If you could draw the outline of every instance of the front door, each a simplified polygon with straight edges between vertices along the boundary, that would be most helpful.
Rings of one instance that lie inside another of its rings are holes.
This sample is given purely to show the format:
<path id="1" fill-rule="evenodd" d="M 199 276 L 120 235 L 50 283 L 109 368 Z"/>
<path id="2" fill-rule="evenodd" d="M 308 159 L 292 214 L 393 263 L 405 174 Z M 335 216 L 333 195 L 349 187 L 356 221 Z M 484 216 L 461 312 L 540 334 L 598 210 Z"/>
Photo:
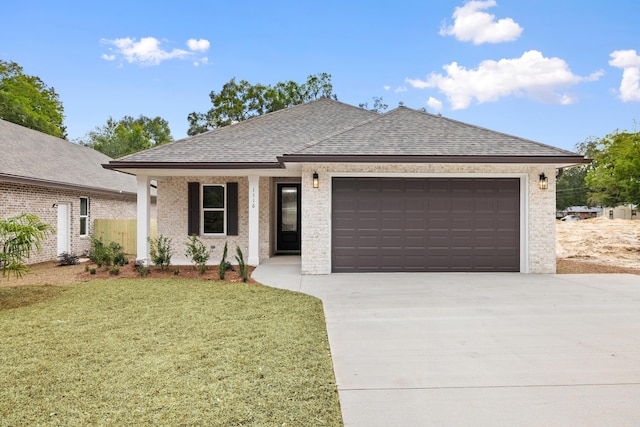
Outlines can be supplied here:
<path id="1" fill-rule="evenodd" d="M 70 205 L 65 203 L 58 203 L 57 232 L 57 254 L 59 255 L 65 252 L 70 254 Z"/>
<path id="2" fill-rule="evenodd" d="M 301 197 L 300 199 L 301 184 L 288 183 L 286 184 L 277 184 L 277 190 L 278 194 L 277 201 L 277 251 L 300 251 L 301 247 L 301 233 L 300 229 L 301 217 Z"/>

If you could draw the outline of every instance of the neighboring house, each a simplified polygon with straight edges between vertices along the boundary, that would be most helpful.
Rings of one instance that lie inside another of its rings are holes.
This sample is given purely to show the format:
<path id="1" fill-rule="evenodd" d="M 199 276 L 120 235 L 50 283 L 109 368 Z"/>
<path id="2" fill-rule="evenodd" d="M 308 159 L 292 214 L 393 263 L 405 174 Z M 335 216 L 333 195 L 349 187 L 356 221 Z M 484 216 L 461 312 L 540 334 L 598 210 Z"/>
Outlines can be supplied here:
<path id="1" fill-rule="evenodd" d="M 621 205 L 613 207 L 609 207 L 603 208 L 603 215 L 610 219 L 617 219 L 636 220 L 638 219 L 637 212 L 637 206 L 630 204 L 629 206 Z"/>
<path id="2" fill-rule="evenodd" d="M 232 254 L 238 244 L 251 266 L 281 253 L 300 253 L 302 274 L 326 274 L 334 272 L 391 271 L 510 271 L 530 273 L 555 273 L 555 169 L 588 162 L 582 155 L 403 107 L 380 114 L 328 99 L 320 99 L 174 142 L 108 162 L 106 168 L 135 174 L 138 182 L 138 259 L 148 259 L 148 218 L 149 182 L 158 180 L 158 233 L 173 239 L 177 262 L 184 262 L 184 243 L 190 235 L 196 235 L 213 249 L 213 257 L 218 259 L 226 240 Z"/>
<path id="3" fill-rule="evenodd" d="M 601 216 L 603 213 L 603 207 L 573 206 L 565 209 L 561 211 L 556 211 L 556 218 L 560 218 L 564 217 L 568 215 L 575 215 L 584 220 L 585 219 L 593 218 Z"/>
<path id="4" fill-rule="evenodd" d="M 55 232 L 43 243 L 41 252 L 32 254 L 30 263 L 54 260 L 63 252 L 82 254 L 89 250 L 94 219 L 136 219 L 136 180 L 133 176 L 103 169 L 101 165 L 111 160 L 108 156 L 89 148 L 5 121 L 0 119 L 0 210 L 0 218 L 7 218 L 23 213 L 32 213 L 55 228 Z"/>

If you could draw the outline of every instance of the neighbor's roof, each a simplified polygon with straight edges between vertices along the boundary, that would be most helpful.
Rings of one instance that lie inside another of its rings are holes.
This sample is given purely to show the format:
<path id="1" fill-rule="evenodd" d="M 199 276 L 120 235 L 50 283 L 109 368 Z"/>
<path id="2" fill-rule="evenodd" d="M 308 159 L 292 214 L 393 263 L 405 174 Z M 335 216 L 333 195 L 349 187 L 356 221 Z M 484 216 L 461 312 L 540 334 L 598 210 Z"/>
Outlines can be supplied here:
<path id="1" fill-rule="evenodd" d="M 136 194 L 136 180 L 134 176 L 104 169 L 101 164 L 109 162 L 111 158 L 95 150 L 0 119 L 0 181 L 22 182 L 41 185 L 90 190 L 113 193 Z"/>
<path id="2" fill-rule="evenodd" d="M 419 162 L 547 163 L 566 164 L 585 163 L 584 156 L 532 141 L 404 107 L 380 114 L 329 99 L 321 99 L 268 114 L 138 153 L 110 162 L 108 168 L 268 168 L 281 167 L 288 162 Z"/>

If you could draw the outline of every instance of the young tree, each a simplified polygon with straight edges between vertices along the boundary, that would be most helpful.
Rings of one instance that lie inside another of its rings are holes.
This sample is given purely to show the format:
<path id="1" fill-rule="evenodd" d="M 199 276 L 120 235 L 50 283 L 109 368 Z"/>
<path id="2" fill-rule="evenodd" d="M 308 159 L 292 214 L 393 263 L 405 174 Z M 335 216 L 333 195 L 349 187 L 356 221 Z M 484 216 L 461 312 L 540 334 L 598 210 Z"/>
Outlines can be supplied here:
<path id="1" fill-rule="evenodd" d="M 173 140 L 167 121 L 159 117 L 151 118 L 142 115 L 135 119 L 130 116 L 126 116 L 117 121 L 110 117 L 105 125 L 89 132 L 79 143 L 93 148 L 113 158 L 117 158 L 140 151 L 169 142 Z"/>
<path id="2" fill-rule="evenodd" d="M 245 80 L 236 81 L 235 77 L 225 84 L 219 93 L 212 91 L 209 95 L 213 106 L 208 112 L 204 113 L 191 112 L 188 116 L 189 126 L 188 135 L 195 135 L 206 131 L 225 126 L 257 116 L 303 103 L 312 100 L 324 97 L 336 99 L 331 81 L 331 75 L 326 72 L 308 76 L 306 83 L 299 84 L 293 81 L 280 82 L 272 86 L 258 83 L 254 85 Z"/>
<path id="3" fill-rule="evenodd" d="M 0 60 L 0 119 L 14 123 L 51 135 L 62 138 L 66 138 L 66 128 L 63 123 L 64 119 L 64 109 L 58 95 L 53 88 L 48 86 L 38 77 L 24 74 L 23 68 L 14 62 L 8 62 Z"/>
<path id="4" fill-rule="evenodd" d="M 20 277 L 29 270 L 26 265 L 26 260 L 30 258 L 33 250 L 41 250 L 41 242 L 54 230 L 51 226 L 43 222 L 35 214 L 22 214 L 17 216 L 6 219 L 0 219 L 0 266 L 3 277 L 9 277 L 13 273 L 15 277 Z"/>
<path id="5" fill-rule="evenodd" d="M 640 132 L 631 133 L 626 131 L 622 132 L 617 131 L 602 138 L 588 140 L 584 144 L 586 154 L 594 159 L 592 167 L 584 178 L 589 190 L 589 197 L 591 202 L 596 205 L 607 206 L 613 206 L 619 203 L 627 203 L 640 204 Z"/>
<path id="6" fill-rule="evenodd" d="M 388 104 L 384 103 L 382 97 L 378 97 L 374 96 L 373 98 L 372 96 L 373 103 L 373 107 L 369 109 L 369 106 L 367 102 L 359 104 L 359 107 L 365 109 L 379 113 L 382 113 L 388 109 Z M 399 105 L 403 105 L 401 102 Z"/>

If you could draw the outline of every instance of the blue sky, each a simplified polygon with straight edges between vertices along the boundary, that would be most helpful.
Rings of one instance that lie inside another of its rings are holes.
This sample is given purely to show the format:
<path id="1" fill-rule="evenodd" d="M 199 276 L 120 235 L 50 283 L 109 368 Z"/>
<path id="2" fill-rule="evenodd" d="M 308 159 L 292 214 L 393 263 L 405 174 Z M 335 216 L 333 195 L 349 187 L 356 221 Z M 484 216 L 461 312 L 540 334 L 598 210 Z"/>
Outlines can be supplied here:
<path id="1" fill-rule="evenodd" d="M 268 85 L 287 80 L 304 82 L 309 74 L 330 73 L 338 100 L 355 105 L 381 96 L 391 109 L 401 103 L 450 118 L 567 149 L 591 136 L 601 137 L 618 129 L 635 130 L 635 120 L 640 119 L 640 31 L 637 24 L 640 2 L 623 0 L 612 2 L 588 0 L 369 1 L 365 2 L 243 1 L 140 2 L 113 0 L 108 2 L 25 0 L 3 4 L 0 31 L 0 59 L 19 63 L 27 74 L 36 75 L 57 91 L 64 106 L 69 139 L 78 139 L 111 117 L 119 119 L 126 115 L 167 118 L 175 140 L 186 136 L 188 113 L 210 109 L 209 93 L 234 77 Z"/>

